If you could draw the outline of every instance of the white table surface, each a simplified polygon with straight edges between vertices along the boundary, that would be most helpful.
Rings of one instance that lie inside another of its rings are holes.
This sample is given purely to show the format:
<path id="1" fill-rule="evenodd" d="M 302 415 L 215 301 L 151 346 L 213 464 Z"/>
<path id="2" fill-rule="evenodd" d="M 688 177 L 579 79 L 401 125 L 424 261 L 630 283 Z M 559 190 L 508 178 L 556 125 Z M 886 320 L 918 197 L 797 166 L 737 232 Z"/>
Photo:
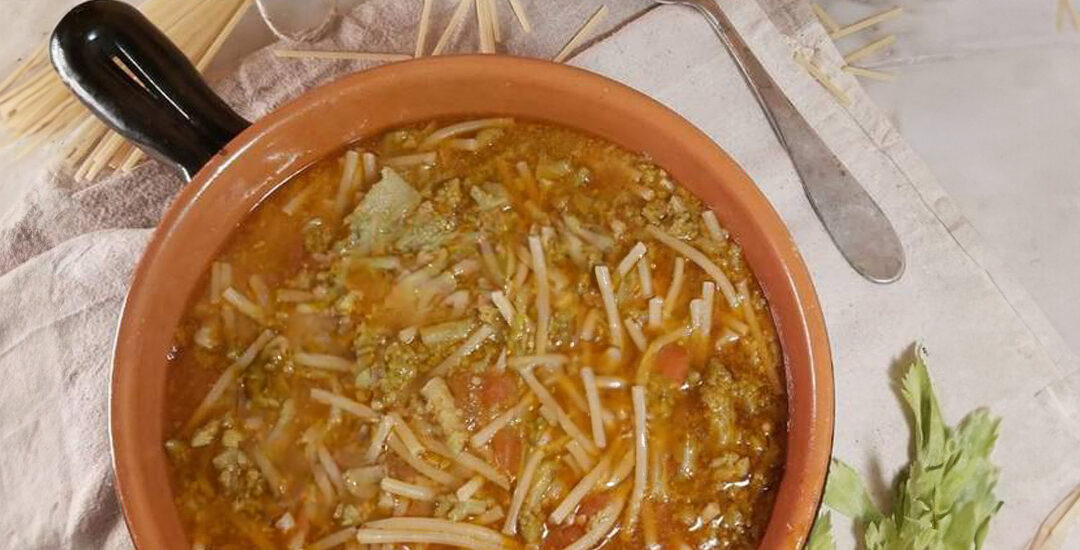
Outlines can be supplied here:
<path id="1" fill-rule="evenodd" d="M 862 36 L 856 35 L 837 41 L 842 51 L 850 51 L 871 39 L 894 33 L 899 39 L 890 52 L 865 60 L 862 65 L 897 73 L 896 81 L 864 83 L 869 94 L 888 112 L 905 138 L 923 157 L 949 194 L 1035 299 L 1075 352 L 1080 350 L 1080 186 L 1080 101 L 1080 32 L 1055 30 L 1055 0 L 1018 1 L 1014 0 L 895 0 L 907 13 Z M 850 0 L 822 0 L 824 6 L 841 22 L 850 22 L 888 7 L 887 3 Z"/>

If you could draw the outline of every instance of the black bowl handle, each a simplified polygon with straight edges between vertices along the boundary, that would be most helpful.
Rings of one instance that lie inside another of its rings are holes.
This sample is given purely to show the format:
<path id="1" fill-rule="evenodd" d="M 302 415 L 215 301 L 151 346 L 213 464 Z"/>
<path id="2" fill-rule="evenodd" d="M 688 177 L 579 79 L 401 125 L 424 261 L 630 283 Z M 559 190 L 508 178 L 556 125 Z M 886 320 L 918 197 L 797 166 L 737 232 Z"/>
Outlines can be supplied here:
<path id="1" fill-rule="evenodd" d="M 234 137 L 251 124 L 236 113 L 212 91 L 182 52 L 160 31 L 135 8 L 116 0 L 91 0 L 75 7 L 62 19 L 53 32 L 50 43 L 51 60 L 60 78 L 86 106 L 109 126 L 153 156 L 174 166 L 188 181 Z"/>

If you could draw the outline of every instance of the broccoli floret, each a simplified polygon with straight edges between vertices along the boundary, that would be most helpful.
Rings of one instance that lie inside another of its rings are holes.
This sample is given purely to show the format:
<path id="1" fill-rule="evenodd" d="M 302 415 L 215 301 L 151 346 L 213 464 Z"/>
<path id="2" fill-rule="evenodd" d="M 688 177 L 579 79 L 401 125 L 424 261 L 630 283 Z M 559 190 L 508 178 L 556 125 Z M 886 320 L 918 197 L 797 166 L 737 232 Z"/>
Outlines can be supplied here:
<path id="1" fill-rule="evenodd" d="M 519 529 L 521 534 L 525 541 L 531 544 L 539 542 L 543 534 L 544 522 L 534 514 L 528 511 L 522 511 L 519 517 Z"/>
<path id="2" fill-rule="evenodd" d="M 448 212 L 455 211 L 461 204 L 463 197 L 460 179 L 455 178 L 441 184 L 436 192 L 434 200 L 441 210 Z"/>
<path id="3" fill-rule="evenodd" d="M 399 403 L 404 403 L 408 397 L 402 390 L 418 376 L 418 367 L 426 362 L 426 357 L 410 345 L 395 341 L 387 345 L 384 351 L 381 363 L 382 369 L 382 375 L 379 379 L 375 389 L 376 397 L 386 404 Z"/>
<path id="4" fill-rule="evenodd" d="M 305 249 L 310 253 L 314 254 L 319 253 L 325 253 L 330 247 L 334 239 L 333 230 L 319 218 L 312 218 L 302 226 L 301 232 Z"/>
<path id="5" fill-rule="evenodd" d="M 395 243 L 395 247 L 399 252 L 408 253 L 423 251 L 432 251 L 442 247 L 453 234 L 457 226 L 453 213 L 444 215 L 436 211 L 434 205 L 429 202 L 423 202 L 411 217 L 410 223 Z"/>

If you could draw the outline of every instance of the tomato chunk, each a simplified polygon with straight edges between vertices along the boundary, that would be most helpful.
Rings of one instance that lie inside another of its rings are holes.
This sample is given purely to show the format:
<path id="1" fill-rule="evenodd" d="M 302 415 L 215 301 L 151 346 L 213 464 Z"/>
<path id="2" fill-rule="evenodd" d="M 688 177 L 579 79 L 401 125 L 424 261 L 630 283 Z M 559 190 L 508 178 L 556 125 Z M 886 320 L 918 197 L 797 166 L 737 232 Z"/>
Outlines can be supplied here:
<path id="1" fill-rule="evenodd" d="M 659 351 L 655 360 L 656 368 L 659 373 L 671 380 L 677 384 L 681 384 L 686 378 L 689 372 L 690 362 L 690 354 L 685 348 L 677 344 L 670 344 L 665 346 Z"/>
<path id="2" fill-rule="evenodd" d="M 578 507 L 577 514 L 583 515 L 587 517 L 591 517 L 605 508 L 611 501 L 611 495 L 608 493 L 593 493 L 582 500 Z"/>
<path id="3" fill-rule="evenodd" d="M 480 401 L 482 405 L 488 408 L 492 408 L 497 407 L 501 408 L 513 404 L 518 393 L 515 378 L 509 373 L 502 373 L 488 372 L 483 375 L 483 379 L 480 391 Z"/>
<path id="4" fill-rule="evenodd" d="M 562 525 L 550 528 L 541 546 L 542 550 L 559 550 L 568 546 L 585 535 L 585 526 L 576 524 L 570 525 Z"/>
<path id="5" fill-rule="evenodd" d="M 494 455 L 494 461 L 499 468 L 508 473 L 516 474 L 518 470 L 523 450 L 523 444 L 521 439 L 516 430 L 510 427 L 505 427 L 496 432 L 491 443 Z"/>

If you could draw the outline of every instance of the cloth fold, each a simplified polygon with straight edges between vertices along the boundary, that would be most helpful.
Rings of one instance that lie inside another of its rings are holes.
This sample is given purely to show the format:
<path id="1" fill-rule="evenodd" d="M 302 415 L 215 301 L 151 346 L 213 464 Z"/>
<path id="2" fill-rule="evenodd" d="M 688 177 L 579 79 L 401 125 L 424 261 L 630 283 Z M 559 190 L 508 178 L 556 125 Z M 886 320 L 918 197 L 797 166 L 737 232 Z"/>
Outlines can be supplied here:
<path id="1" fill-rule="evenodd" d="M 108 434 L 108 393 L 112 340 L 108 335 L 115 327 L 133 265 L 145 245 L 150 231 L 135 228 L 93 232 L 71 238 L 0 277 L 0 293 L 4 305 L 0 318 L 0 432 L 0 536 L 10 548 L 122 548 L 130 545 L 114 498 Z"/>

